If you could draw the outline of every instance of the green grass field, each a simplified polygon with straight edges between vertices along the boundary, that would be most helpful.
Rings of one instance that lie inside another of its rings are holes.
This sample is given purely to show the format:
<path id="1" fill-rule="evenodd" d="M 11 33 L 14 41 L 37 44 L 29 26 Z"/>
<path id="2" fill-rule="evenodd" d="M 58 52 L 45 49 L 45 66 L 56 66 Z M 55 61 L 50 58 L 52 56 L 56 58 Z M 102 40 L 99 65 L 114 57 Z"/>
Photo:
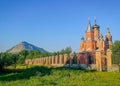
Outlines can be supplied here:
<path id="1" fill-rule="evenodd" d="M 116 72 L 98 72 L 92 71 L 94 72 L 89 71 L 85 71 L 71 68 L 59 67 L 55 68 L 51 68 L 39 66 L 36 66 L 25 69 L 7 70 L 6 70 L 4 74 L 0 74 L 0 86 L 120 86 L 120 73 Z"/>

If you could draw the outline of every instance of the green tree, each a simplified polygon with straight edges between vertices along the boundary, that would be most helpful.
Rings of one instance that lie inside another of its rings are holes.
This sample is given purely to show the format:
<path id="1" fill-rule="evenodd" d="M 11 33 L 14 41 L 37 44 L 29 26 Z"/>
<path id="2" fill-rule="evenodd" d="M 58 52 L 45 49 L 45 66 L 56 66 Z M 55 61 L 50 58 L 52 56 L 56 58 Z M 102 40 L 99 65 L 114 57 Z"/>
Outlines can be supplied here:
<path id="1" fill-rule="evenodd" d="M 0 72 L 3 68 L 3 53 L 0 53 Z"/>
<path id="2" fill-rule="evenodd" d="M 6 53 L 0 53 L 0 68 L 1 70 L 12 64 L 13 60 L 12 62 L 12 54 L 10 53 L 4 52 Z"/>
<path id="3" fill-rule="evenodd" d="M 63 54 L 61 55 L 65 54 L 65 50 L 63 48 L 60 52 L 60 54 Z"/>
<path id="4" fill-rule="evenodd" d="M 55 54 L 63 54 L 61 55 L 65 54 L 69 54 L 68 55 L 72 52 L 72 48 L 70 47 L 65 47 L 67 48 L 60 50 L 62 51 L 55 52 Z"/>
<path id="5" fill-rule="evenodd" d="M 25 60 L 27 55 L 28 55 L 28 51 L 26 50 L 24 50 L 20 52 L 19 55 L 18 63 L 23 64 Z"/>
<path id="6" fill-rule="evenodd" d="M 33 58 L 39 58 L 41 54 L 41 52 L 37 50 L 33 50 L 35 51 L 31 51 L 33 56 Z"/>
<path id="7" fill-rule="evenodd" d="M 33 59 L 34 55 L 33 51 L 29 51 L 28 55 L 25 57 L 28 59 Z"/>
<path id="8" fill-rule="evenodd" d="M 72 51 L 72 48 L 70 47 L 66 47 L 65 52 L 65 53 L 69 55 Z"/>
<path id="9" fill-rule="evenodd" d="M 68 58 L 69 66 L 70 68 L 70 53 L 72 53 L 72 51 L 71 47 L 66 47 L 65 50 L 65 54 L 67 54 L 69 59 Z"/>
<path id="10" fill-rule="evenodd" d="M 48 52 L 41 52 L 37 50 L 32 50 L 34 51 L 29 51 L 28 55 L 26 57 L 27 59 L 31 59 L 44 57 L 49 56 L 52 54 Z"/>
<path id="11" fill-rule="evenodd" d="M 112 47 L 112 59 L 113 63 L 118 65 L 119 67 L 119 72 L 120 70 L 120 41 L 115 41 Z"/>
<path id="12" fill-rule="evenodd" d="M 55 56 L 57 55 L 57 52 L 53 52 L 52 55 Z"/>
<path id="13" fill-rule="evenodd" d="M 14 63 L 14 68 L 16 68 L 16 65 L 19 58 L 19 54 L 13 54 L 12 57 L 13 65 Z"/>

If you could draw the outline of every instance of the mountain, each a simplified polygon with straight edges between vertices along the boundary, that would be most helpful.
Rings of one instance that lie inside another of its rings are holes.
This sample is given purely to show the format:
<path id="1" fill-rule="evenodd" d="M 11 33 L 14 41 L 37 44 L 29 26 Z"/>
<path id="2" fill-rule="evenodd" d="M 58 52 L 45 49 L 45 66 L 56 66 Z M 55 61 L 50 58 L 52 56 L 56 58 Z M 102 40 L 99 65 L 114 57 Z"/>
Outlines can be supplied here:
<path id="1" fill-rule="evenodd" d="M 41 48 L 38 47 L 27 42 L 24 41 L 20 43 L 8 50 L 7 52 L 12 53 L 18 53 L 22 51 L 23 50 L 28 50 L 29 51 L 34 50 L 38 50 L 42 52 L 47 52 L 45 49 Z"/>

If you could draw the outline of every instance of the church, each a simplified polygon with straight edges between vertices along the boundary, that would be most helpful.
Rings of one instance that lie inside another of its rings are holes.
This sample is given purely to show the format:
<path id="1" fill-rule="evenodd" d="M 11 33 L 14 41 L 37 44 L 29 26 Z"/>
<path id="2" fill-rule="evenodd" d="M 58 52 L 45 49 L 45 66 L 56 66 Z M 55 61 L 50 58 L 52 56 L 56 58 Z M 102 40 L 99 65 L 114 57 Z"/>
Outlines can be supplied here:
<path id="1" fill-rule="evenodd" d="M 81 38 L 80 51 L 80 52 L 76 54 L 72 54 L 72 52 L 70 55 L 66 54 L 62 55 L 62 54 L 60 55 L 44 57 L 40 58 L 32 59 L 26 59 L 25 62 L 27 64 L 38 65 L 42 65 L 59 66 L 65 66 L 81 68 L 90 70 L 107 71 L 112 71 L 116 67 L 113 67 L 112 60 L 112 50 L 111 52 L 112 44 L 113 44 L 112 41 L 112 36 L 110 32 L 109 28 L 107 28 L 106 33 L 107 34 L 103 37 L 104 36 L 100 34 L 100 26 L 96 24 L 96 19 L 94 24 L 92 27 L 89 19 L 87 29 L 85 35 L 86 33 L 86 37 L 85 38 L 83 37 Z"/>
<path id="2" fill-rule="evenodd" d="M 110 68 L 111 66 L 112 68 L 112 60 L 111 58 L 112 54 L 111 50 L 112 44 L 112 36 L 110 32 L 110 29 L 108 28 L 107 27 L 106 34 L 104 37 L 100 32 L 100 26 L 96 24 L 96 20 L 95 18 L 94 24 L 92 27 L 89 19 L 88 22 L 88 24 L 87 29 L 85 35 L 86 33 L 85 37 L 86 35 L 85 39 L 84 37 L 81 38 L 80 51 L 78 54 L 78 64 L 82 67 L 93 69 L 97 69 L 98 71 L 109 70 Z"/>

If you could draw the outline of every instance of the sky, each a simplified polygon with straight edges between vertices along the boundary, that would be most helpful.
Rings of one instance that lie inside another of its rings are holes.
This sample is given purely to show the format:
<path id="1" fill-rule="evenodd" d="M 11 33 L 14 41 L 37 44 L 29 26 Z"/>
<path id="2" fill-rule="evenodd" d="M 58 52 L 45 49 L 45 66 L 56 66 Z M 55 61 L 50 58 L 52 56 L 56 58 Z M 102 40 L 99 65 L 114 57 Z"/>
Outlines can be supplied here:
<path id="1" fill-rule="evenodd" d="M 55 52 L 67 47 L 71 47 L 73 51 L 78 52 L 79 52 L 80 43 L 81 41 L 81 37 L 85 37 L 85 32 L 87 28 L 88 22 L 88 18 L 89 16 L 92 25 L 94 25 L 94 17 L 96 17 L 97 23 L 100 27 L 101 34 L 105 35 L 106 34 L 106 30 L 109 26 L 112 35 L 113 37 L 113 42 L 116 40 L 120 40 L 120 0 L 0 0 L 0 52 L 3 52 L 18 44 L 23 41 L 25 41 L 32 44 L 45 49 L 50 52 Z"/>

